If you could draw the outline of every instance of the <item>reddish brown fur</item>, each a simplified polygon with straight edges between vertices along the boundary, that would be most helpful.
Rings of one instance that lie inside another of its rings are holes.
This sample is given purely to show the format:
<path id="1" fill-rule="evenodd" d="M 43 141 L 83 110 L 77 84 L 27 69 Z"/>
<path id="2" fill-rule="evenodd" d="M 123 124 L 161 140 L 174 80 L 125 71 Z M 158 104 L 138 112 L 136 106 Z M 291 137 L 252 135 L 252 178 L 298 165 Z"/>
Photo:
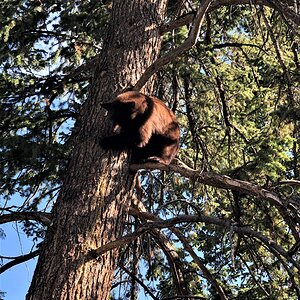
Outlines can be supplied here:
<path id="1" fill-rule="evenodd" d="M 110 103 L 102 104 L 108 110 L 115 127 L 119 133 L 116 135 L 107 137 L 101 140 L 101 145 L 107 149 L 122 149 L 131 147 L 133 150 L 133 160 L 137 161 L 152 160 L 168 164 L 172 161 L 179 149 L 179 140 L 180 134 L 179 127 L 174 114 L 163 102 L 155 97 L 150 97 L 138 92 L 130 91 L 121 94 L 117 96 L 116 100 Z"/>

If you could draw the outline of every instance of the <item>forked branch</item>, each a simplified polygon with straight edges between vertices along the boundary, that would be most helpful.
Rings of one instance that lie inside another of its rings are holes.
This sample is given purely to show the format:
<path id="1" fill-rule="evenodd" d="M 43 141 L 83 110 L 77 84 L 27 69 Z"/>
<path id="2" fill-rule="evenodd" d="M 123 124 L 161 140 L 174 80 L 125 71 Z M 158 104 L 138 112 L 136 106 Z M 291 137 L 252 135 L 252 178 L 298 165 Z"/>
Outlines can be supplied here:
<path id="1" fill-rule="evenodd" d="M 176 235 L 183 245 L 185 250 L 189 253 L 202 272 L 209 282 L 213 285 L 220 296 L 221 300 L 229 300 L 225 293 L 222 287 L 215 278 L 206 267 L 202 261 L 195 252 L 185 237 L 179 229 L 175 227 L 170 227 L 170 230 Z M 163 221 L 162 219 L 155 215 L 147 211 L 143 204 L 137 208 L 129 207 L 129 214 L 138 217 L 142 220 L 147 221 L 145 220 L 158 221 Z M 155 233 L 155 236 L 160 237 L 165 237 L 158 229 L 154 229 Z M 172 249 L 170 242 L 163 238 L 163 244 L 168 245 L 168 249 Z M 174 255 L 176 253 L 174 250 L 170 252 L 170 255 Z"/>

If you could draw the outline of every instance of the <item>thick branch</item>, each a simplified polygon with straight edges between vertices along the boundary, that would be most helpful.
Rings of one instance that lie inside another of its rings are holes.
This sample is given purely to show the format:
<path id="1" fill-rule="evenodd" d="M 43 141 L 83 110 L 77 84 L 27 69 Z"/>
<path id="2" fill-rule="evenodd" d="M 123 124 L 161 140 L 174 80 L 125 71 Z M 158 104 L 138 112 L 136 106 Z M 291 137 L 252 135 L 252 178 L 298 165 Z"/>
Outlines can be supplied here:
<path id="1" fill-rule="evenodd" d="M 295 207 L 299 209 L 300 205 L 296 201 L 283 199 L 278 194 L 263 188 L 255 184 L 248 182 L 232 178 L 228 176 L 224 175 L 220 175 L 213 172 L 203 172 L 196 170 L 190 168 L 179 160 L 174 160 L 175 164 L 166 165 L 157 163 L 133 164 L 129 167 L 132 171 L 136 171 L 140 169 L 155 169 L 167 171 L 171 171 L 179 173 L 183 176 L 196 180 L 201 183 L 215 187 L 239 192 L 256 197 L 260 199 L 266 200 L 272 204 L 278 207 L 282 207 L 286 206 L 290 208 L 295 209 Z"/>
<path id="2" fill-rule="evenodd" d="M 249 236 L 253 237 L 261 241 L 272 253 L 274 252 L 279 254 L 285 258 L 291 263 L 300 271 L 300 263 L 296 261 L 290 256 L 288 252 L 284 250 L 281 246 L 277 244 L 272 240 L 260 233 L 251 229 L 251 228 L 244 226 L 245 227 L 240 227 L 225 219 L 219 219 L 219 218 L 202 215 L 183 215 L 169 219 L 160 221 L 149 222 L 145 224 L 135 232 L 122 237 L 103 246 L 95 250 L 91 251 L 91 258 L 96 258 L 104 253 L 117 247 L 123 246 L 147 231 L 156 228 L 156 229 L 169 228 L 181 223 L 194 223 L 203 222 L 209 224 L 213 224 L 230 230 L 238 234 Z"/>
<path id="3" fill-rule="evenodd" d="M 11 212 L 13 213 L 1 215 L 0 218 L 0 224 L 2 224 L 10 222 L 17 221 L 32 220 L 37 221 L 47 226 L 50 226 L 52 221 L 51 220 L 51 215 L 50 213 L 36 212 Z"/>
<path id="4" fill-rule="evenodd" d="M 187 25 L 193 22 L 195 15 L 194 13 L 190 13 L 181 16 L 177 19 L 170 22 L 162 25 L 160 29 L 160 33 L 163 34 L 171 31 L 182 26 Z"/>
<path id="5" fill-rule="evenodd" d="M 131 242 L 144 233 L 150 229 L 148 228 L 141 227 L 134 232 L 122 237 L 108 243 L 100 247 L 101 248 L 91 250 L 89 254 L 89 258 L 92 259 L 96 258 L 100 256 L 106 252 L 116 248 L 119 248 Z"/>
<path id="6" fill-rule="evenodd" d="M 35 251 L 28 253 L 30 254 L 23 255 L 13 258 L 14 259 L 1 267 L 0 268 L 0 274 L 4 272 L 14 266 L 22 263 L 31 259 L 35 257 L 39 254 L 39 250 L 35 250 Z"/>
<path id="7" fill-rule="evenodd" d="M 169 63 L 188 50 L 195 45 L 196 42 L 199 35 L 200 31 L 204 18 L 206 12 L 213 0 L 204 0 L 201 4 L 197 13 L 193 21 L 192 27 L 190 33 L 188 37 L 182 44 L 165 55 L 165 56 L 161 57 L 148 67 L 144 73 L 138 81 L 134 87 L 134 90 L 139 90 L 143 87 L 150 77 L 154 74 L 165 65 Z"/>

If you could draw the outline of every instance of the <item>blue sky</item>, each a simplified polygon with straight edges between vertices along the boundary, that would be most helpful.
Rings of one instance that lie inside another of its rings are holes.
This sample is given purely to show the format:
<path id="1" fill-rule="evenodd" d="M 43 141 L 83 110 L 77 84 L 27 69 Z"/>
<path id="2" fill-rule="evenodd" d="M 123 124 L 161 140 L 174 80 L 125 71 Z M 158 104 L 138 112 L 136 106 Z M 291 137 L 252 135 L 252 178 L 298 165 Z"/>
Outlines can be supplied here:
<path id="1" fill-rule="evenodd" d="M 0 275 L 0 290 L 6 293 L 4 300 L 20 300 L 24 299 L 30 284 L 37 260 L 37 257 L 25 263 L 23 263 L 15 266 Z M 3 256 L 17 256 L 29 253 L 34 244 L 24 233 L 21 228 L 20 224 L 16 225 L 15 221 L 14 223 L 1 224 L 1 229 L 5 231 L 6 237 L 0 240 L 0 254 Z"/>

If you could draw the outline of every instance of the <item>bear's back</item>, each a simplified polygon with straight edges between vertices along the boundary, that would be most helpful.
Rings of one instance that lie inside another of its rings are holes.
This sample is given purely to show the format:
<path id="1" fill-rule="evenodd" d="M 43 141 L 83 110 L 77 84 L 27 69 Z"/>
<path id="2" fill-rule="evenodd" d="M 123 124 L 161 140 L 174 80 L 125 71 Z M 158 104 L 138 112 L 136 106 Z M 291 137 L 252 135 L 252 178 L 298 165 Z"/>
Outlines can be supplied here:
<path id="1" fill-rule="evenodd" d="M 153 128 L 153 132 L 160 134 L 161 133 L 165 131 L 169 126 L 173 124 L 177 125 L 177 123 L 175 115 L 167 106 L 164 102 L 159 99 L 155 97 L 151 96 L 150 98 L 151 98 L 154 104 L 153 107 L 153 111 L 150 117 L 146 123 L 150 122 L 152 124 Z"/>

